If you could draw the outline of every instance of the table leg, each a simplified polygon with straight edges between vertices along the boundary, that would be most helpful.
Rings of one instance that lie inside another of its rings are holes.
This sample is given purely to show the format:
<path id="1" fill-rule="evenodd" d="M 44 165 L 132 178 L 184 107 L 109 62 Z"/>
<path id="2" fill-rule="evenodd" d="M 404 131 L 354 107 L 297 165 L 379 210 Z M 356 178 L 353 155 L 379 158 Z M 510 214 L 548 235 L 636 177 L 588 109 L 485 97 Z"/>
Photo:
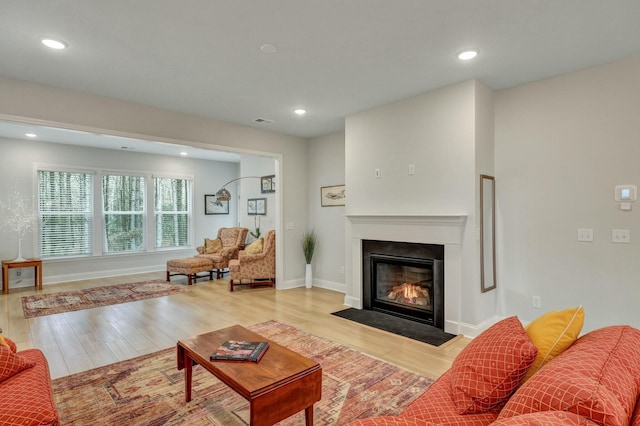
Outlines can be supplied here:
<path id="1" fill-rule="evenodd" d="M 185 401 L 188 402 L 191 400 L 192 378 L 193 363 L 188 354 L 186 350 L 183 350 L 183 362 L 185 373 Z"/>
<path id="2" fill-rule="evenodd" d="M 305 414 L 306 426 L 313 426 L 313 405 L 312 405 L 309 407 L 305 408 Z"/>
<path id="3" fill-rule="evenodd" d="M 8 266 L 4 266 L 3 264 L 2 273 L 2 286 L 3 292 L 4 294 L 8 294 Z"/>

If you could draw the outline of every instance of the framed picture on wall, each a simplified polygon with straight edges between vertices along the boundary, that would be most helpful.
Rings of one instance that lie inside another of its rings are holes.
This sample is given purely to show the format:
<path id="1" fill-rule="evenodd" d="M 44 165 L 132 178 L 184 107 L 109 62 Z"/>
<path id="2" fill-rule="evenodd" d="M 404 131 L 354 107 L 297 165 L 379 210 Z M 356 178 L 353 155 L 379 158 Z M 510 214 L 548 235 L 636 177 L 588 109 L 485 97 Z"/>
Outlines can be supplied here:
<path id="1" fill-rule="evenodd" d="M 266 206 L 267 198 L 253 198 L 247 200 L 247 211 L 248 215 L 266 215 Z"/>
<path id="2" fill-rule="evenodd" d="M 205 215 L 212 215 L 229 214 L 229 201 L 223 201 L 217 200 L 215 195 L 208 194 L 204 196 L 205 198 Z"/>
<path id="3" fill-rule="evenodd" d="M 275 181 L 275 175 L 268 175 L 270 176 L 265 176 L 261 177 L 261 193 L 274 193 L 275 191 L 276 186 Z"/>
<path id="4" fill-rule="evenodd" d="M 336 206 L 344 206 L 346 203 L 346 199 L 345 184 L 341 185 L 337 185 L 331 186 L 321 187 L 321 207 Z"/>

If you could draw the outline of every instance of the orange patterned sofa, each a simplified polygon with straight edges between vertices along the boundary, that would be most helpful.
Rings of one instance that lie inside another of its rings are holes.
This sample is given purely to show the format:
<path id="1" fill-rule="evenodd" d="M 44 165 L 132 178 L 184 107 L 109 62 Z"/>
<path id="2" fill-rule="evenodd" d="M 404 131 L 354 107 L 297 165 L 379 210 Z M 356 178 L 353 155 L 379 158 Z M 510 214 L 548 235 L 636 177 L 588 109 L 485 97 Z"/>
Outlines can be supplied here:
<path id="1" fill-rule="evenodd" d="M 496 324 L 474 339 L 455 359 L 450 369 L 396 417 L 377 417 L 355 421 L 349 426 L 476 426 L 489 425 L 500 426 L 527 425 L 531 426 L 576 425 L 625 425 L 640 426 L 640 330 L 627 326 L 611 326 L 592 331 L 569 344 L 568 348 L 542 365 L 532 374 L 526 375 L 537 355 L 537 348 L 528 337 L 516 317 L 510 317 Z"/>
<path id="2" fill-rule="evenodd" d="M 59 425 L 59 416 L 54 402 L 49 369 L 47 361 L 43 353 L 38 349 L 29 349 L 16 352 L 16 344 L 8 338 L 0 338 L 0 426 L 9 425 Z"/>

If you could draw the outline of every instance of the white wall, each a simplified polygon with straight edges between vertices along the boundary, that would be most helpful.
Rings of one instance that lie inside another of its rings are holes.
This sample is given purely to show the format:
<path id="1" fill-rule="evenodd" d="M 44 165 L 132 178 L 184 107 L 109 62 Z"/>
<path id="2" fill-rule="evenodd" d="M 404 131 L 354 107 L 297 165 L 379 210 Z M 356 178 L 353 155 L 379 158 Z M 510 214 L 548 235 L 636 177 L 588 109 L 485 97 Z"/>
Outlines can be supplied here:
<path id="1" fill-rule="evenodd" d="M 640 184 L 640 57 L 601 66 L 495 93 L 497 211 L 498 215 L 498 281 L 502 310 L 505 315 L 517 315 L 524 320 L 531 320 L 547 310 L 562 309 L 583 304 L 585 308 L 585 331 L 607 325 L 624 323 L 639 327 L 638 303 L 640 294 L 640 202 L 634 203 L 632 211 L 621 211 L 614 199 L 614 186 L 620 184 Z M 611 229 L 630 229 L 631 244 L 611 244 Z M 577 228 L 593 228 L 594 243 L 577 242 Z M 532 309 L 531 296 L 541 296 L 542 309 Z"/>
<path id="2" fill-rule="evenodd" d="M 271 154 L 280 161 L 283 215 L 280 221 L 294 221 L 297 225 L 306 227 L 306 199 L 298 196 L 306 191 L 306 159 L 307 147 L 304 139 L 259 129 L 174 112 L 89 94 L 0 77 L 0 119 L 43 124 L 107 134 L 132 137 L 255 154 Z M 280 233 L 284 238 L 278 238 L 277 269 L 278 281 L 299 278 L 298 268 L 294 266 L 299 253 L 298 242 L 294 235 Z"/>
<path id="3" fill-rule="evenodd" d="M 66 260 L 47 261 L 43 270 L 43 284 L 89 278 L 118 275 L 136 272 L 163 270 L 167 259 L 195 255 L 195 246 L 202 244 L 204 238 L 215 234 L 219 227 L 235 226 L 237 214 L 237 202 L 231 200 L 229 215 L 204 215 L 204 194 L 215 192 L 213 182 L 225 182 L 237 176 L 239 167 L 237 163 L 209 161 L 112 150 L 107 150 L 25 140 L 0 139 L 0 150 L 3 154 L 0 158 L 0 201 L 5 203 L 13 189 L 30 198 L 35 192 L 34 167 L 36 163 L 62 166 L 158 173 L 173 173 L 193 177 L 193 213 L 194 221 L 193 248 L 173 250 L 142 254 L 114 255 Z M 0 255 L 2 259 L 15 259 L 17 252 L 17 233 L 9 231 L 0 232 Z M 23 257 L 37 257 L 37 230 L 35 229 L 23 238 Z M 19 284 L 15 275 L 16 270 L 11 270 L 11 287 L 29 285 L 33 269 L 26 269 Z"/>
<path id="4" fill-rule="evenodd" d="M 314 285 L 320 287 L 346 292 L 345 279 L 345 206 L 321 207 L 320 194 L 321 187 L 345 184 L 345 134 L 340 132 L 309 140 L 308 165 L 309 180 L 308 187 L 309 230 L 314 229 L 318 237 L 316 250 L 312 262 Z M 303 274 L 305 262 L 300 248 L 299 268 Z M 299 229 L 298 233 L 300 239 L 305 229 Z"/>

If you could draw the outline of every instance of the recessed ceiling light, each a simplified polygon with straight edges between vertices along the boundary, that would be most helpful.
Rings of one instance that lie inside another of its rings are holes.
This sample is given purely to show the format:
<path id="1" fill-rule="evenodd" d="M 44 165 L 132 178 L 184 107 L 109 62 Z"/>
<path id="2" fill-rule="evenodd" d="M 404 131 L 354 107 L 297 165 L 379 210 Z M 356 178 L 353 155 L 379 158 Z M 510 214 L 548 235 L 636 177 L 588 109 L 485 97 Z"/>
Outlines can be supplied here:
<path id="1" fill-rule="evenodd" d="M 458 59 L 463 60 L 469 60 L 474 58 L 478 55 L 479 51 L 476 49 L 466 49 L 457 53 L 457 55 Z"/>
<path id="2" fill-rule="evenodd" d="M 298 109 L 294 109 L 294 113 L 300 116 L 302 116 L 306 114 L 307 112 L 307 110 L 302 108 L 296 108 Z"/>
<path id="3" fill-rule="evenodd" d="M 278 47 L 276 45 L 267 43 L 260 46 L 260 50 L 264 53 L 275 53 L 278 51 Z"/>
<path id="4" fill-rule="evenodd" d="M 179 153 L 181 154 L 179 155 L 184 156 L 188 156 L 188 153 L 184 151 L 183 151 Z"/>
<path id="5" fill-rule="evenodd" d="M 58 50 L 64 49 L 68 47 L 68 43 L 65 42 L 57 39 L 54 39 L 49 37 L 45 37 L 41 39 L 42 44 L 50 48 Z"/>
<path id="6" fill-rule="evenodd" d="M 36 138 L 37 136 L 37 134 L 33 133 L 27 133 L 24 135 L 30 138 Z"/>

